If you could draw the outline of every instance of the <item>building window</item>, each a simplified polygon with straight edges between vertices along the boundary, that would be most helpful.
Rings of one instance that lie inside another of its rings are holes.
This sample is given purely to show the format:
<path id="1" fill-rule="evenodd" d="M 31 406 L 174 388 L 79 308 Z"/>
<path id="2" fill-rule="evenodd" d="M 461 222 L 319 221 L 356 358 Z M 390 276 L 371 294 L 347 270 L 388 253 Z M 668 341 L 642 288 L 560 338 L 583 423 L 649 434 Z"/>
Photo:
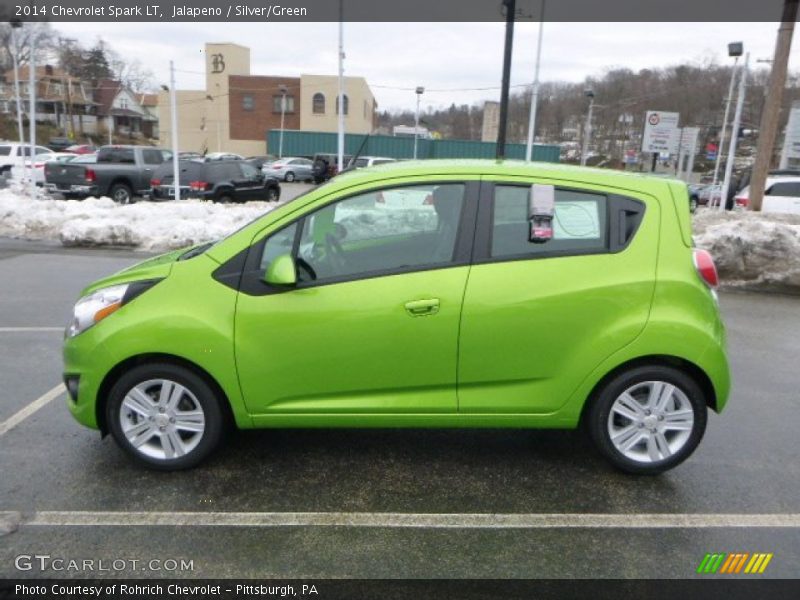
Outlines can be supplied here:
<path id="1" fill-rule="evenodd" d="M 349 100 L 347 95 L 343 95 L 343 114 L 348 116 L 349 112 Z M 339 114 L 339 98 L 337 95 L 336 104 L 336 113 Z"/>
<path id="2" fill-rule="evenodd" d="M 314 114 L 325 114 L 325 96 L 321 93 L 317 93 L 313 95 L 312 106 L 312 110 Z"/>
<path id="3" fill-rule="evenodd" d="M 248 111 L 253 111 L 255 103 L 254 100 L 254 96 L 251 94 L 245 94 L 242 98 L 242 106 L 243 110 Z"/>
<path id="4" fill-rule="evenodd" d="M 285 95 L 286 102 L 285 109 L 285 113 L 295 113 L 295 101 L 294 96 L 290 95 Z M 282 95 L 274 95 L 273 98 L 273 113 L 281 113 L 281 103 Z"/>

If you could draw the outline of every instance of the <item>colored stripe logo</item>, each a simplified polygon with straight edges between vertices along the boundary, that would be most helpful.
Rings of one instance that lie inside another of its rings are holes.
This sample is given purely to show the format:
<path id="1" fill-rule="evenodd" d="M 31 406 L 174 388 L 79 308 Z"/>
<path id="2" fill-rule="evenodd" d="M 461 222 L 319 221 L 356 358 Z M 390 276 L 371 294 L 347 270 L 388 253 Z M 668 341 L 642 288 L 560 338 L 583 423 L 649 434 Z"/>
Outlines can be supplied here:
<path id="1" fill-rule="evenodd" d="M 765 571 L 773 556 L 773 553 L 707 553 L 697 568 L 697 574 L 761 574 Z"/>

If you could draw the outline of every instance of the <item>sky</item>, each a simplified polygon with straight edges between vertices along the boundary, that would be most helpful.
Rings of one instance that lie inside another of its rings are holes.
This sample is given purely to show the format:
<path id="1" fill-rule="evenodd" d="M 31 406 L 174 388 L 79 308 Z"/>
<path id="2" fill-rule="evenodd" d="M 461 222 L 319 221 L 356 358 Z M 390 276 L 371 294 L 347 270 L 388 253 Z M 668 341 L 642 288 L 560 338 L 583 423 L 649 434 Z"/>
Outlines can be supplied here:
<path id="1" fill-rule="evenodd" d="M 381 110 L 413 110 L 416 102 L 413 87 L 426 86 L 421 105 L 422 109 L 499 99 L 504 33 L 504 23 L 344 23 L 345 75 L 366 77 Z M 123 56 L 137 59 L 155 75 L 156 84 L 169 83 L 169 60 L 176 61 L 178 89 L 202 89 L 204 84 L 202 48 L 205 42 L 232 42 L 251 47 L 251 75 L 337 74 L 338 23 L 53 23 L 53 28 L 90 46 L 100 37 Z M 765 68 L 754 60 L 772 58 L 778 23 L 554 23 L 544 24 L 540 80 L 580 82 L 587 76 L 601 76 L 606 69 L 621 67 L 634 69 L 663 67 L 683 62 L 701 63 L 711 57 L 721 65 L 733 61 L 727 57 L 727 42 L 742 41 L 751 53 L 751 66 Z M 517 22 L 515 30 L 511 85 L 521 85 L 533 82 L 538 22 Z M 800 50 L 796 43 L 791 55 L 790 70 L 800 69 Z"/>

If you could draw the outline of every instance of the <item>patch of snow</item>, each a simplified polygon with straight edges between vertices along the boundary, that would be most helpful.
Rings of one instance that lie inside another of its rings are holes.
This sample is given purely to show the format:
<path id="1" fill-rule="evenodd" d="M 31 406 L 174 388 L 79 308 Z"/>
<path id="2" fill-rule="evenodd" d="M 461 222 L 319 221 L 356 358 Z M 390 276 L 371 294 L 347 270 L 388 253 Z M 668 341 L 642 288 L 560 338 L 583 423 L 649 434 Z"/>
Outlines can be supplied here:
<path id="1" fill-rule="evenodd" d="M 712 254 L 722 282 L 725 286 L 800 292 L 800 216 L 739 211 L 700 210 L 693 219 L 695 246 L 708 250 Z"/>
<path id="2" fill-rule="evenodd" d="M 277 203 L 251 202 L 244 204 L 219 204 L 196 200 L 187 200 L 156 203 L 143 201 L 130 205 L 120 206 L 108 198 L 88 198 L 84 200 L 56 200 L 43 193 L 32 198 L 14 185 L 0 192 L 0 236 L 39 240 L 59 240 L 66 246 L 89 246 L 120 245 L 148 251 L 160 251 L 174 249 L 214 240 L 226 235 L 276 207 Z"/>

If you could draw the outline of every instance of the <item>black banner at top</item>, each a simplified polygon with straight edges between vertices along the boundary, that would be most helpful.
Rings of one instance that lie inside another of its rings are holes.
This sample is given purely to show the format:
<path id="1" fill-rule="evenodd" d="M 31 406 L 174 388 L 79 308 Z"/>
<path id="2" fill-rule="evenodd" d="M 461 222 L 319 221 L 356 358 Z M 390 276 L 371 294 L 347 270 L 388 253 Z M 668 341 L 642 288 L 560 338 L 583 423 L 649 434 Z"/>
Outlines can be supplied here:
<path id="1" fill-rule="evenodd" d="M 480 22 L 504 20 L 504 0 L 342 0 L 237 0 L 1 0 L 0 13 L 1 20 L 97 22 L 319 22 L 342 20 L 352 22 Z M 565 22 L 776 22 L 781 20 L 784 0 L 545 0 L 545 21 Z M 538 20 L 542 0 L 516 0 L 517 20 Z"/>

